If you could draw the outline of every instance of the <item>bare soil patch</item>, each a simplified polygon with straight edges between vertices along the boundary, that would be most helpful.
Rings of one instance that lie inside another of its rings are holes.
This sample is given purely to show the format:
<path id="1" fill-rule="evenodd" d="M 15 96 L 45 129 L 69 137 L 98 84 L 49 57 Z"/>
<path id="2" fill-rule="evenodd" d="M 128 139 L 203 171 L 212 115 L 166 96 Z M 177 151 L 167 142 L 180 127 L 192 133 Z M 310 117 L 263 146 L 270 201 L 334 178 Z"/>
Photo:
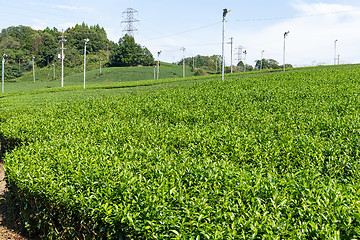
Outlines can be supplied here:
<path id="1" fill-rule="evenodd" d="M 11 222 L 7 219 L 11 219 L 10 218 L 6 218 L 7 214 L 6 197 L 7 190 L 6 187 L 6 183 L 4 180 L 5 176 L 4 169 L 4 163 L 0 162 L 0 240 L 25 240 L 28 238 L 23 237 L 18 224 L 15 222 Z"/>

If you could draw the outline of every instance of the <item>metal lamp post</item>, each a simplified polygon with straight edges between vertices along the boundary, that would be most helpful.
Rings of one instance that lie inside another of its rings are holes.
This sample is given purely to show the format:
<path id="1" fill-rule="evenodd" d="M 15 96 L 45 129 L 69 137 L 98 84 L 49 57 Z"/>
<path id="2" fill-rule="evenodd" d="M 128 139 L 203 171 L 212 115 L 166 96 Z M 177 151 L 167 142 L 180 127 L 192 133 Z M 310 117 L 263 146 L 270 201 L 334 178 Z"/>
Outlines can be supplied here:
<path id="1" fill-rule="evenodd" d="M 283 57 L 283 71 L 286 71 L 285 60 L 285 56 L 286 44 L 285 46 L 286 42 L 286 38 L 290 32 L 288 31 L 284 33 L 284 42 Z"/>
<path id="2" fill-rule="evenodd" d="M 2 93 L 6 92 L 5 91 L 4 86 L 4 70 L 5 58 L 8 56 L 5 54 L 3 54 L 2 63 Z"/>
<path id="3" fill-rule="evenodd" d="M 53 68 L 54 72 L 53 70 L 54 79 L 54 81 L 56 76 L 55 73 L 55 64 L 52 64 Z"/>
<path id="4" fill-rule="evenodd" d="M 159 74 L 160 60 L 160 55 L 162 51 L 159 51 L 158 54 L 157 71 L 157 79 L 159 79 Z"/>
<path id="5" fill-rule="evenodd" d="M 335 40 L 334 43 L 334 65 L 336 65 L 337 56 L 337 52 L 336 49 L 338 40 Z"/>
<path id="6" fill-rule="evenodd" d="M 224 46 L 225 30 L 225 19 L 228 13 L 231 13 L 231 10 L 223 9 L 223 18 L 222 23 L 223 21 L 222 36 L 222 80 L 224 80 L 225 65 L 224 56 Z"/>
<path id="7" fill-rule="evenodd" d="M 245 56 L 244 59 L 244 72 L 246 72 L 246 61 L 247 51 L 246 50 L 243 52 Z"/>
<path id="8" fill-rule="evenodd" d="M 180 50 L 184 51 L 183 52 L 183 78 L 185 78 L 185 49 L 183 46 Z"/>
<path id="9" fill-rule="evenodd" d="M 87 44 L 89 41 L 89 39 L 84 39 L 85 43 L 84 48 L 84 84 L 83 88 L 85 89 L 86 75 L 86 50 Z"/>
<path id="10" fill-rule="evenodd" d="M 263 61 L 263 56 L 264 50 L 262 50 L 261 53 L 261 58 L 260 71 L 262 71 Z"/>
<path id="11" fill-rule="evenodd" d="M 33 55 L 32 59 L 33 67 L 33 80 L 35 84 L 35 58 Z"/>

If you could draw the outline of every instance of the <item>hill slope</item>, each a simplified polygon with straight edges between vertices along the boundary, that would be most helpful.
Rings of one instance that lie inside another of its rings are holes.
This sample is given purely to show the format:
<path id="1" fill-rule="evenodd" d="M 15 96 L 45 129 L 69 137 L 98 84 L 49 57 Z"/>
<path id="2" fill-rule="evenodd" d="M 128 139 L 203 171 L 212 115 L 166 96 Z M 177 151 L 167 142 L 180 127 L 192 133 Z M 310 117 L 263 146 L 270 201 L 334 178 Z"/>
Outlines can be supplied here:
<path id="1" fill-rule="evenodd" d="M 100 75 L 100 69 L 88 71 L 86 73 L 86 84 L 97 84 L 115 82 L 136 81 L 154 79 L 154 67 L 146 67 L 140 66 L 138 67 L 127 67 L 120 68 L 116 67 L 110 68 L 103 68 Z M 28 72 L 23 76 L 17 79 L 15 79 L 9 82 L 5 82 L 5 92 L 10 92 L 29 91 L 37 89 L 60 87 L 61 85 L 61 68 L 57 65 L 55 69 L 56 80 L 53 79 L 54 73 L 53 67 L 44 68 L 40 69 L 36 69 L 35 73 L 36 77 L 34 82 L 32 72 Z M 65 68 L 64 87 L 65 86 L 83 85 L 84 78 L 83 67 L 70 69 Z M 162 63 L 160 67 L 160 71 L 159 78 L 163 79 L 166 78 L 181 78 L 183 73 L 183 67 L 174 64 Z M 187 66 L 186 71 L 186 77 L 194 75 Z"/>

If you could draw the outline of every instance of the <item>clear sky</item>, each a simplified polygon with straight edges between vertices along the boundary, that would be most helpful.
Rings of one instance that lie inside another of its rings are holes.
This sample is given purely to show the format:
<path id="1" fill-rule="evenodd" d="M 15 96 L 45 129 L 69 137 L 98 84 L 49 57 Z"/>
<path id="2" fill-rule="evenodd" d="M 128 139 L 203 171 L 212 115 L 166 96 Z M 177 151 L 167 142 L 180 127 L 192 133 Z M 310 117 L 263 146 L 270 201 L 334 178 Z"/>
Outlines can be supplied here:
<path id="1" fill-rule="evenodd" d="M 157 57 L 157 51 L 163 51 L 159 59 L 169 62 L 175 62 L 181 59 L 183 53 L 180 49 L 184 46 L 186 58 L 199 54 L 208 56 L 221 53 L 222 31 L 222 11 L 224 7 L 233 11 L 226 17 L 225 36 L 226 42 L 230 42 L 230 37 L 233 37 L 233 53 L 234 65 L 240 57 L 238 48 L 242 46 L 247 52 L 247 63 L 254 65 L 254 61 L 261 58 L 261 51 L 264 50 L 263 57 L 275 59 L 282 65 L 283 54 L 284 32 L 291 31 L 286 40 L 286 62 L 298 66 L 307 66 L 321 64 L 334 64 L 335 42 L 336 39 L 336 55 L 340 55 L 340 63 L 360 63 L 360 0 L 278 0 L 274 1 L 264 0 L 247 1 L 241 0 L 184 0 L 180 1 L 158 0 L 149 1 L 145 0 L 133 0 L 129 1 L 121 0 L 24 0 L 1 0 L 0 29 L 12 26 L 25 25 L 37 29 L 43 29 L 47 27 L 55 27 L 61 30 L 84 22 L 90 25 L 98 24 L 106 30 L 110 40 L 117 42 L 124 33 L 125 25 L 120 23 L 125 19 L 123 12 L 128 8 L 133 8 L 138 12 L 133 16 L 140 21 L 134 25 L 138 30 L 134 35 L 137 42 L 146 47 Z M 226 44 L 225 48 L 226 56 L 226 65 L 231 64 L 230 44 Z"/>

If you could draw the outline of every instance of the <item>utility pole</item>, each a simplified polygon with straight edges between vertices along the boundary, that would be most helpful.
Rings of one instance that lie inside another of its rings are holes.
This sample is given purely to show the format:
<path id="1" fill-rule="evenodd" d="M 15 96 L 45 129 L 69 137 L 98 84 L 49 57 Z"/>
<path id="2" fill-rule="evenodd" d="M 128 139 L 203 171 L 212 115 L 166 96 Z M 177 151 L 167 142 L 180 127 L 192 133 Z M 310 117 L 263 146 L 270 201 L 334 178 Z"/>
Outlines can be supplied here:
<path id="1" fill-rule="evenodd" d="M 66 40 L 64 35 L 64 31 L 62 29 L 62 36 L 58 37 L 62 39 L 60 40 L 61 44 L 61 51 L 62 49 L 61 56 L 61 87 L 63 87 L 64 86 L 63 82 L 64 78 L 64 56 L 65 58 L 64 52 L 65 48 L 64 47 L 64 43 Z"/>
<path id="2" fill-rule="evenodd" d="M 126 15 L 126 19 L 120 23 L 125 23 L 126 25 L 125 29 L 122 31 L 125 32 L 130 36 L 134 36 L 134 32 L 138 30 L 134 27 L 134 23 L 137 22 L 139 22 L 140 21 L 134 18 L 134 13 L 138 13 L 137 12 L 136 10 L 131 8 L 127 8 L 126 11 L 123 12 L 123 16 Z"/>
<path id="3" fill-rule="evenodd" d="M 5 91 L 4 86 L 4 70 L 5 58 L 8 56 L 5 54 L 3 54 L 2 63 L 2 93 L 6 92 Z"/>
<path id="4" fill-rule="evenodd" d="M 102 58 L 100 58 L 100 75 L 102 73 L 101 69 L 102 65 Z"/>
<path id="5" fill-rule="evenodd" d="M 184 51 L 183 52 L 183 78 L 185 78 L 185 49 L 183 46 L 180 50 Z"/>
<path id="6" fill-rule="evenodd" d="M 159 74 L 160 60 L 160 55 L 162 51 L 159 51 L 158 54 L 157 71 L 157 79 L 159 79 Z"/>
<path id="7" fill-rule="evenodd" d="M 283 71 L 287 70 L 286 69 L 286 67 L 285 64 L 286 66 L 285 59 L 285 49 L 286 37 L 288 36 L 289 32 L 290 31 L 288 31 L 284 33 L 284 42 L 283 57 Z"/>
<path id="8" fill-rule="evenodd" d="M 109 44 L 107 44 L 107 58 L 109 61 Z"/>
<path id="9" fill-rule="evenodd" d="M 54 74 L 54 81 L 56 77 L 55 74 L 55 64 L 52 64 L 53 68 L 54 72 L 53 70 Z"/>
<path id="10" fill-rule="evenodd" d="M 33 55 L 32 59 L 33 67 L 33 80 L 35 84 L 35 60 L 34 62 L 35 58 Z"/>
<path id="11" fill-rule="evenodd" d="M 230 44 L 231 44 L 231 73 L 233 73 L 233 37 L 230 38 L 230 42 L 227 43 Z"/>
<path id="12" fill-rule="evenodd" d="M 87 44 L 89 41 L 89 39 L 84 39 L 85 43 L 84 48 L 84 83 L 83 88 L 85 89 L 86 72 L 86 48 Z"/>
<path id="13" fill-rule="evenodd" d="M 217 56 L 215 61 L 216 63 L 216 75 L 218 71 L 218 58 Z"/>
<path id="14" fill-rule="evenodd" d="M 243 52 L 245 56 L 244 59 L 244 72 L 246 72 L 246 59 L 247 51 L 246 50 Z"/>
<path id="15" fill-rule="evenodd" d="M 336 65 L 337 58 L 337 54 L 336 49 L 338 40 L 335 40 L 334 43 L 334 65 Z"/>
<path id="16" fill-rule="evenodd" d="M 262 50 L 261 53 L 261 58 L 260 71 L 262 71 L 263 63 L 263 56 L 264 50 Z"/>
<path id="17" fill-rule="evenodd" d="M 154 81 L 156 78 L 156 65 L 154 65 Z"/>
<path id="18" fill-rule="evenodd" d="M 222 33 L 222 80 L 224 80 L 225 65 L 224 52 L 224 46 L 225 30 L 225 19 L 227 14 L 231 12 L 231 10 L 223 9 L 223 17 L 222 24 L 223 22 Z"/>

